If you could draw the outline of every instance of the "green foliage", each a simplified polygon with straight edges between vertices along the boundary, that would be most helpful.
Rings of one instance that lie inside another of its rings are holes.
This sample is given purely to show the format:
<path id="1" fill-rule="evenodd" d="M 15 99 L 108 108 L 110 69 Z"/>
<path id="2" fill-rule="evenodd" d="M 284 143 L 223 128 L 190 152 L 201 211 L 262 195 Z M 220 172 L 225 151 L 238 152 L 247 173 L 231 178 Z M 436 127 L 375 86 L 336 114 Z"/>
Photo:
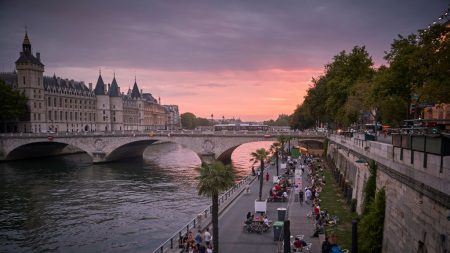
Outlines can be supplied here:
<path id="1" fill-rule="evenodd" d="M 211 211 L 212 219 L 213 231 L 214 245 L 214 252 L 219 252 L 219 236 L 218 219 L 219 213 L 218 211 L 219 207 L 219 203 L 218 198 L 220 193 L 224 191 L 233 186 L 234 182 L 234 175 L 231 166 L 225 166 L 219 161 L 214 161 L 209 164 L 203 163 L 200 172 L 200 176 L 196 178 L 199 180 L 198 186 L 197 186 L 199 195 L 211 197 L 212 201 L 212 213 Z"/>
<path id="2" fill-rule="evenodd" d="M 367 81 L 373 76 L 374 71 L 372 67 L 373 63 L 371 58 L 364 47 L 355 46 L 350 53 L 343 51 L 334 57 L 332 62 L 325 66 L 325 75 L 321 76 L 317 79 L 312 80 L 313 86 L 308 89 L 303 104 L 298 106 L 291 117 L 290 126 L 294 128 L 302 129 L 312 127 L 318 122 L 324 122 L 328 123 L 335 122 L 341 125 L 349 125 L 356 120 L 360 112 L 362 103 L 357 95 L 360 90 L 368 90 L 364 86 Z M 359 89 L 354 87 L 358 85 Z"/>
<path id="3" fill-rule="evenodd" d="M 197 117 L 195 121 L 195 125 L 198 126 L 209 126 L 213 125 L 211 121 L 211 120 L 205 118 Z"/>
<path id="4" fill-rule="evenodd" d="M 214 161 L 209 164 L 203 163 L 200 171 L 200 175 L 197 179 L 199 180 L 198 187 L 197 186 L 199 195 L 202 195 L 210 197 L 215 195 L 217 195 L 221 192 L 226 190 L 231 187 L 234 183 L 234 175 L 231 166 L 227 166 L 223 165 L 220 161 Z"/>
<path id="5" fill-rule="evenodd" d="M 390 67 L 382 66 L 377 69 L 373 68 L 372 60 L 364 47 L 354 47 L 352 51 L 348 53 L 344 51 L 333 57 L 333 61 L 325 66 L 325 71 L 324 75 L 312 80 L 312 86 L 309 88 L 302 104 L 297 107 L 290 118 L 290 127 L 297 129 L 303 129 L 312 127 L 319 122 L 328 123 L 331 127 L 335 123 L 339 126 L 348 126 L 354 123 L 365 123 L 364 113 L 370 113 L 376 121 L 380 121 L 395 127 L 401 125 L 403 120 L 412 117 L 418 117 L 420 112 L 416 110 L 415 115 L 410 115 L 409 109 L 411 105 L 450 103 L 450 28 L 443 25 L 434 25 L 431 29 L 404 37 L 400 36 L 394 40 L 389 51 L 384 55 Z"/>
<path id="6" fill-rule="evenodd" d="M 386 200 L 385 190 L 381 188 L 381 190 L 377 192 L 374 201 L 370 205 L 367 212 L 361 220 L 361 225 L 360 252 L 382 252 L 383 233 L 384 225 L 385 212 Z"/>
<path id="7" fill-rule="evenodd" d="M 278 117 L 275 121 L 273 120 L 265 121 L 262 123 L 271 126 L 288 126 L 289 124 L 290 119 L 289 115 L 283 114 L 282 114 L 278 116 Z"/>
<path id="8" fill-rule="evenodd" d="M 369 207 L 373 200 L 375 196 L 376 188 L 376 181 L 377 167 L 376 163 L 372 160 L 370 161 L 369 162 L 369 170 L 370 174 L 369 178 L 368 178 L 363 191 L 364 191 L 364 197 L 363 214 L 366 214 L 369 208 Z"/>
<path id="9" fill-rule="evenodd" d="M 19 91 L 13 90 L 9 85 L 5 84 L 3 80 L 0 80 L 0 120 L 13 120 L 25 116 L 27 109 L 26 104 L 27 100 L 26 96 Z"/>
<path id="10" fill-rule="evenodd" d="M 182 128 L 185 129 L 194 129 L 196 126 L 196 117 L 193 113 L 187 112 L 180 115 Z"/>
<path id="11" fill-rule="evenodd" d="M 323 157 L 326 157 L 327 155 L 328 144 L 329 140 L 327 139 L 325 139 L 323 143 Z"/>

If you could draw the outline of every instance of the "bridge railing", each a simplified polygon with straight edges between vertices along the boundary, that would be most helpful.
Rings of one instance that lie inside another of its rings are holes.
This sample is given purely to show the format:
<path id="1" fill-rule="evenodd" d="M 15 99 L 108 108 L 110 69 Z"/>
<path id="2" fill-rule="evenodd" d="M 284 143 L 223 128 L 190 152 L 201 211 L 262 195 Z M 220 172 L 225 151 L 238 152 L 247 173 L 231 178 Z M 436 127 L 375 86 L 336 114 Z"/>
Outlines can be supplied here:
<path id="1" fill-rule="evenodd" d="M 88 136 L 131 136 L 135 137 L 142 136 L 162 136 L 166 137 L 175 136 L 204 135 L 231 136 L 259 136 L 267 138 L 277 137 L 283 135 L 291 137 L 326 137 L 326 133 L 314 132 L 273 132 L 251 131 L 219 131 L 215 132 L 211 131 L 198 131 L 194 130 L 190 131 L 179 131 L 161 130 L 156 131 L 122 131 L 100 132 L 67 132 L 45 133 L 1 133 L 0 138 L 11 138 L 38 137 L 42 137 L 44 138 L 49 136 L 58 137 L 65 137 Z"/>
<path id="2" fill-rule="evenodd" d="M 173 249 L 179 246 L 178 244 L 182 237 L 192 229 L 198 228 L 196 227 L 201 224 L 202 220 L 208 218 L 212 211 L 212 205 L 210 205 L 199 213 L 198 216 L 189 221 L 189 222 L 176 232 L 168 239 L 156 248 L 152 253 L 158 253 L 158 252 L 162 253 L 170 249 Z M 246 176 L 240 181 L 232 187 L 219 196 L 219 208 L 226 201 L 234 196 L 238 191 L 240 189 L 244 186 L 251 180 L 250 176 Z"/>

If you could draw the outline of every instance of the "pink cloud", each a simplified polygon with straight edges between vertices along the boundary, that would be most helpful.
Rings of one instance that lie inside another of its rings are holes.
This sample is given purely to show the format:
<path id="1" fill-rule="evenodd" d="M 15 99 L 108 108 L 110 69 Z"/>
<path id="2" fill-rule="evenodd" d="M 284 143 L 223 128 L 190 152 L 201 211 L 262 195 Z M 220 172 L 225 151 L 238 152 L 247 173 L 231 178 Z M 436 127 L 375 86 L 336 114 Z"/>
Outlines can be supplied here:
<path id="1" fill-rule="evenodd" d="M 134 82 L 134 76 L 136 72 L 138 86 L 145 91 L 153 94 L 156 98 L 161 97 L 162 104 L 175 104 L 179 105 L 181 113 L 189 111 L 200 117 L 210 118 L 211 113 L 217 118 L 224 116 L 228 118 L 233 117 L 248 121 L 252 120 L 256 121 L 274 119 L 280 114 L 291 114 L 302 101 L 312 77 L 322 74 L 323 69 L 272 69 L 252 71 L 213 71 L 205 72 L 199 71 L 193 72 L 152 70 L 144 69 L 112 69 L 105 66 L 102 70 L 102 76 L 105 82 L 111 82 L 114 71 L 122 92 L 126 92 Z M 55 68 L 47 70 L 45 75 L 51 75 L 54 71 L 58 76 L 71 78 L 95 85 L 98 75 L 98 71 L 90 69 L 78 68 Z"/>

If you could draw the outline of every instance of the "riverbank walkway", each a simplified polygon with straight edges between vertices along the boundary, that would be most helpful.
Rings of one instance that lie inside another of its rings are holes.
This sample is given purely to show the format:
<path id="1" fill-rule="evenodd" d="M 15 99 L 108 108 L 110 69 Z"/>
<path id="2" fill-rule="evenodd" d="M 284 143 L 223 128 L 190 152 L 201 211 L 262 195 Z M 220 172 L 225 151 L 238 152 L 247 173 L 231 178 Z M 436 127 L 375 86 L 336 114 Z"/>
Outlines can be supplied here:
<path id="1" fill-rule="evenodd" d="M 282 243 L 274 240 L 274 234 L 273 227 L 262 234 L 252 233 L 243 230 L 243 226 L 247 212 L 254 212 L 254 201 L 258 198 L 259 190 L 259 180 L 254 180 L 250 186 L 250 193 L 241 193 L 239 197 L 223 211 L 219 217 L 219 230 L 220 252 L 226 253 L 235 252 L 245 252 L 266 253 L 283 252 Z M 314 231 L 314 224 L 312 218 L 307 218 L 307 213 L 311 211 L 311 206 L 305 203 L 301 204 L 295 200 L 293 190 L 290 191 L 288 202 L 267 202 L 267 214 L 270 220 L 274 222 L 278 219 L 277 208 L 287 208 L 287 216 L 290 221 L 290 230 L 292 236 L 303 235 L 306 242 L 312 243 L 311 252 L 316 253 L 321 252 L 321 243 L 318 238 L 310 238 Z M 268 197 L 270 188 L 273 186 L 272 180 L 267 181 L 264 179 L 262 195 L 263 199 Z M 269 172 L 270 178 L 276 174 L 276 170 L 274 164 L 265 170 Z M 308 185 L 304 175 L 303 180 L 303 185 Z"/>
<path id="2" fill-rule="evenodd" d="M 248 212 L 254 213 L 254 203 L 259 194 L 259 180 L 255 177 L 250 176 L 247 180 L 250 188 L 250 193 L 245 193 L 245 187 L 240 187 L 237 193 L 225 199 L 219 208 L 219 232 L 220 252 L 225 253 L 243 252 L 252 253 L 279 253 L 283 252 L 282 241 L 274 241 L 274 235 L 273 226 L 267 231 L 261 234 L 244 231 L 243 226 Z M 267 216 L 272 222 L 276 222 L 278 218 L 277 208 L 287 208 L 287 219 L 290 220 L 290 228 L 291 236 L 303 235 L 305 241 L 312 244 L 311 250 L 303 252 L 314 253 L 321 253 L 321 242 L 318 237 L 312 238 L 311 236 L 314 230 L 314 223 L 313 218 L 308 218 L 307 214 L 312 210 L 311 206 L 304 203 L 302 205 L 294 199 L 294 193 L 292 189 L 289 194 L 288 202 L 267 202 Z M 192 227 L 191 231 L 195 234 L 195 230 L 199 228 L 203 229 L 208 226 L 212 232 L 211 217 L 209 214 L 208 217 L 198 222 L 195 228 Z M 264 179 L 262 194 L 262 199 L 268 199 L 269 191 L 273 184 L 272 180 L 267 181 Z M 266 168 L 264 173 L 269 172 L 269 179 L 276 175 L 275 165 L 271 165 Z M 303 186 L 307 186 L 307 170 L 303 176 Z M 175 252 L 179 253 L 181 249 L 175 248 L 163 252 Z"/>

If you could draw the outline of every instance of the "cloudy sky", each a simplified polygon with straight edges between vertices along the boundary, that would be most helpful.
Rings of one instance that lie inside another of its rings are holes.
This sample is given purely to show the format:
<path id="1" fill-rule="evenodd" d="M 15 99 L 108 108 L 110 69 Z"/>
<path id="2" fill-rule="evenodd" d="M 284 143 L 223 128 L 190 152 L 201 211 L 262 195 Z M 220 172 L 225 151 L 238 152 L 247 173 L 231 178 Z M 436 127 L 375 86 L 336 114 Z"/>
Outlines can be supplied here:
<path id="1" fill-rule="evenodd" d="M 104 81 L 111 83 L 114 71 L 122 91 L 126 91 L 132 84 L 136 75 L 139 87 L 159 98 L 163 104 L 179 104 L 181 112 L 193 112 L 196 116 L 222 118 L 238 117 L 244 120 L 264 120 L 277 117 L 280 113 L 291 114 L 297 105 L 301 103 L 312 78 L 321 74 L 324 66 L 331 58 L 342 50 L 348 50 L 357 45 L 365 45 L 376 65 L 384 64 L 383 55 L 398 34 L 407 35 L 425 27 L 442 15 L 449 5 L 449 1 L 438 0 L 261 0 L 183 0 L 137 1 L 114 0 L 94 1 L 44 0 L 40 1 L 0 0 L 0 71 L 8 71 L 14 68 L 14 62 L 18 58 L 26 25 L 34 52 L 39 51 L 45 67 L 45 75 L 54 75 L 95 84 L 100 67 Z"/>

